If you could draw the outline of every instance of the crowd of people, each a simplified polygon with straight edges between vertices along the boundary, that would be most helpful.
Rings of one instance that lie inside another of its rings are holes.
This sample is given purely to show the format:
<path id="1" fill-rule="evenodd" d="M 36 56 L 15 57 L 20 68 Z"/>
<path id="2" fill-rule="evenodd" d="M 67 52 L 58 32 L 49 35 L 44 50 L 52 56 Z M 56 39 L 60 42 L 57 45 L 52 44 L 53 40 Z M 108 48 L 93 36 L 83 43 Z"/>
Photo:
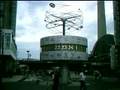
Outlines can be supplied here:
<path id="1" fill-rule="evenodd" d="M 50 74 L 52 74 L 52 78 L 53 82 L 52 90 L 59 90 L 60 80 L 59 82 L 60 78 L 60 74 L 59 70 L 55 70 L 55 71 Z M 79 73 L 80 87 L 80 90 L 87 90 L 86 82 L 86 78 L 87 76 L 85 71 L 84 70 L 80 70 L 82 71 Z M 93 76 L 95 80 L 101 79 L 102 77 L 102 73 L 101 75 L 100 71 L 96 70 L 94 71 L 93 72 Z"/>

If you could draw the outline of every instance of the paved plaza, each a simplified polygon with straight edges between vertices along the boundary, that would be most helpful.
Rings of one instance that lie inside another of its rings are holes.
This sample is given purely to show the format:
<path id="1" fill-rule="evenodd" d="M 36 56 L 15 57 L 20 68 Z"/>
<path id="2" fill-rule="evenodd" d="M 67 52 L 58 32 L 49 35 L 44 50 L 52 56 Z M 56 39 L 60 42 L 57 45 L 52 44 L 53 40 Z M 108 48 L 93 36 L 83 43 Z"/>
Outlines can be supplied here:
<path id="1" fill-rule="evenodd" d="M 24 81 L 18 80 L 23 76 L 15 76 L 14 79 L 17 78 L 18 81 L 13 80 L 12 82 L 12 80 L 10 81 L 6 79 L 6 80 L 5 82 L 5 78 L 3 84 L 5 90 L 52 90 L 52 80 L 46 80 L 48 79 L 40 80 L 39 78 L 39 82 L 36 82 L 37 78 L 34 77 L 30 78 L 29 76 L 29 79 L 27 78 L 23 80 Z M 119 86 L 120 81 L 116 78 L 110 77 L 104 77 L 100 80 L 94 80 L 93 76 L 87 76 L 86 82 L 87 88 L 87 90 L 120 90 L 120 84 Z M 72 81 L 66 85 L 60 85 L 59 90 L 80 90 L 80 84 L 79 80 L 76 80 Z"/>

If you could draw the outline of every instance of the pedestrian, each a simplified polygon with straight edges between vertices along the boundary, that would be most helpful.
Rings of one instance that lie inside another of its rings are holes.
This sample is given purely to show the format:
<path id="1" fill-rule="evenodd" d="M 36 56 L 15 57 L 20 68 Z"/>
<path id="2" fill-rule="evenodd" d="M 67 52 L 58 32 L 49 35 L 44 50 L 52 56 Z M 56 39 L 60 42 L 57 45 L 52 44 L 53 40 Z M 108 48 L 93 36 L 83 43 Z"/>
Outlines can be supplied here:
<path id="1" fill-rule="evenodd" d="M 40 79 L 38 78 L 37 77 L 36 84 L 39 84 L 40 83 Z"/>
<path id="2" fill-rule="evenodd" d="M 58 70 L 55 70 L 52 75 L 53 83 L 53 85 L 52 90 L 58 90 L 59 88 L 59 75 L 60 77 L 59 72 Z"/>
<path id="3" fill-rule="evenodd" d="M 95 70 L 94 73 L 95 80 L 97 80 L 101 78 L 102 77 L 101 73 L 97 70 Z"/>
<path id="4" fill-rule="evenodd" d="M 83 71 L 81 72 L 80 73 L 80 90 L 86 90 L 86 81 L 85 83 L 86 77 Z"/>

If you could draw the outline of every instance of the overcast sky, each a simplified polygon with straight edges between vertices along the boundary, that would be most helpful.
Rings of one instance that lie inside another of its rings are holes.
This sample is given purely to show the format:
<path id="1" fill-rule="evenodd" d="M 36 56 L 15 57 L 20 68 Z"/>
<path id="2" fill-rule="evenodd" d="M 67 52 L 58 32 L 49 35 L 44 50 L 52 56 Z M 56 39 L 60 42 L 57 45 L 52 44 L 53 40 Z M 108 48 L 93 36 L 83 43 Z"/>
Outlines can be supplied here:
<path id="1" fill-rule="evenodd" d="M 82 12 L 83 18 L 83 29 L 82 29 L 79 31 L 73 31 L 67 32 L 67 35 L 72 35 L 86 37 L 88 40 L 88 54 L 91 51 L 97 39 L 97 2 L 95 1 L 18 1 L 17 10 L 17 14 L 16 31 L 16 41 L 18 49 L 18 58 L 22 59 L 27 57 L 27 52 L 25 51 L 29 50 L 32 56 L 30 57 L 32 58 L 39 59 L 40 57 L 40 40 L 42 37 L 56 35 L 62 35 L 62 33 L 57 32 L 54 30 L 47 29 L 45 26 L 46 23 L 44 22 L 45 14 L 48 9 L 50 9 L 49 4 L 50 3 L 54 3 L 55 5 L 60 7 L 62 5 L 71 5 L 74 7 L 70 9 L 72 10 L 75 7 L 80 8 Z M 112 1 L 105 1 L 105 12 L 106 16 L 107 32 L 108 34 L 112 34 L 114 33 L 113 20 L 113 6 Z"/>

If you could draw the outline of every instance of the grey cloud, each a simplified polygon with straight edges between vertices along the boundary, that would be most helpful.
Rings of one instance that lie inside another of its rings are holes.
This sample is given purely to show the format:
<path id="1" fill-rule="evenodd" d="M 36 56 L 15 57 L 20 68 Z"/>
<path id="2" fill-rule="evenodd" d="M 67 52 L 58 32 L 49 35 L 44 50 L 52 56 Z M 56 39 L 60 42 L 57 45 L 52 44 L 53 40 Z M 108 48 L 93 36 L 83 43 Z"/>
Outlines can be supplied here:
<path id="1" fill-rule="evenodd" d="M 25 58 L 26 60 L 27 56 L 27 52 L 23 49 L 19 49 L 17 53 L 17 57 L 18 59 L 22 59 Z M 40 60 L 40 55 L 39 57 L 40 53 L 39 50 L 32 50 L 30 51 L 31 57 L 31 58 L 38 59 L 36 60 Z"/>
<path id="2" fill-rule="evenodd" d="M 18 48 L 17 52 L 17 56 L 19 59 L 24 58 L 28 57 L 27 56 L 27 52 L 25 51 L 29 50 L 32 56 L 30 57 L 33 58 L 39 59 L 40 55 L 39 57 L 40 53 L 40 46 L 39 42 L 17 42 L 17 46 Z"/>
<path id="3" fill-rule="evenodd" d="M 16 18 L 21 19 L 22 19 L 24 14 L 24 12 L 25 14 L 28 8 L 28 4 L 27 1 L 17 1 L 17 14 L 19 14 L 19 17 Z"/>
<path id="4" fill-rule="evenodd" d="M 43 9 L 47 6 L 48 2 L 42 1 L 30 1 L 32 2 L 28 2 L 29 6 L 28 9 L 29 13 L 31 16 L 34 15 L 35 9 L 39 8 L 43 8 Z"/>
<path id="5" fill-rule="evenodd" d="M 95 22 L 93 22 L 88 25 L 86 27 L 87 31 L 86 29 L 87 36 L 91 36 L 96 35 L 97 29 L 97 23 Z"/>
<path id="6" fill-rule="evenodd" d="M 17 42 L 17 46 L 21 49 L 27 49 L 25 50 L 32 49 L 37 50 L 41 47 L 40 46 L 39 42 Z"/>
<path id="7" fill-rule="evenodd" d="M 47 1 L 31 1 L 27 3 L 30 3 L 28 4 L 34 7 L 38 7 L 42 6 L 43 7 L 47 5 L 48 5 L 49 2 Z"/>
<path id="8" fill-rule="evenodd" d="M 95 22 L 91 22 L 90 24 L 86 24 L 85 27 L 85 31 L 87 35 L 87 37 L 86 37 L 88 41 L 88 52 L 89 54 L 91 50 L 92 52 L 92 48 L 93 48 L 97 38 L 97 22 L 93 21 Z"/>
<path id="9" fill-rule="evenodd" d="M 16 30 L 17 37 L 21 37 L 21 36 L 25 35 L 26 32 L 24 31 L 26 30 L 25 27 L 26 26 L 17 25 Z"/>
<path id="10" fill-rule="evenodd" d="M 16 29 L 20 29 L 18 30 L 23 31 L 25 28 L 25 26 L 17 25 Z"/>
<path id="11" fill-rule="evenodd" d="M 28 31 L 27 32 L 26 26 L 18 25 L 17 24 L 16 31 L 17 36 L 15 37 L 20 37 L 25 35 Z"/>
<path id="12" fill-rule="evenodd" d="M 87 9 L 91 11 L 95 11 L 97 6 L 97 3 L 95 2 L 93 3 L 92 3 L 89 5 L 88 5 Z M 88 2 L 88 4 L 89 4 L 89 3 Z"/>

